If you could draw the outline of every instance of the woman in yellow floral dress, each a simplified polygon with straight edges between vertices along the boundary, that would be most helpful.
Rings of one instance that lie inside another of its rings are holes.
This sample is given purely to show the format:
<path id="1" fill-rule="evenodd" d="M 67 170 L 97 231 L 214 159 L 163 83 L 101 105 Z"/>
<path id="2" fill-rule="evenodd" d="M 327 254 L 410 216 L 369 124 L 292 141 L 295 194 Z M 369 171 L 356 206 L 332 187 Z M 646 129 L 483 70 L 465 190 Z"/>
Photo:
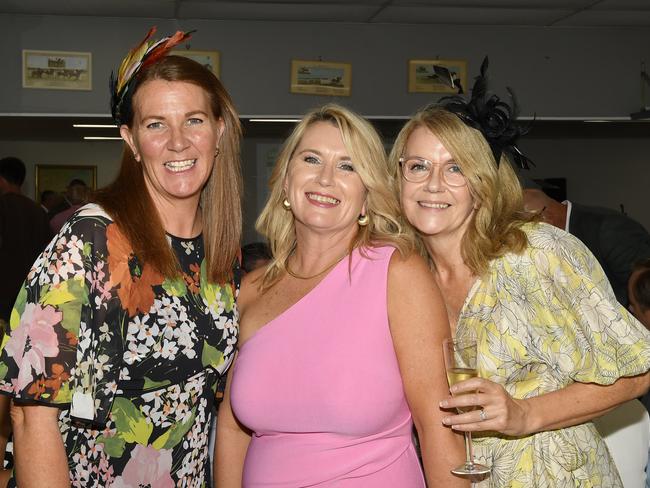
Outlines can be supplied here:
<path id="1" fill-rule="evenodd" d="M 474 432 L 476 460 L 493 468 L 481 487 L 622 487 L 616 468 L 591 420 L 625 401 L 642 395 L 649 388 L 650 333 L 619 304 L 598 262 L 579 240 L 522 212 L 521 188 L 510 161 L 525 168 L 529 162 L 514 145 L 520 130 L 513 124 L 511 108 L 494 96 L 486 95 L 485 62 L 469 101 L 453 96 L 416 114 L 401 131 L 393 149 L 394 170 L 404 214 L 417 233 L 445 299 L 451 326 L 456 337 L 475 336 L 480 347 L 479 377 L 453 386 L 451 396 L 439 405 L 451 413 L 443 422 L 456 430 Z M 476 410 L 454 415 L 454 407 L 476 405 Z"/>

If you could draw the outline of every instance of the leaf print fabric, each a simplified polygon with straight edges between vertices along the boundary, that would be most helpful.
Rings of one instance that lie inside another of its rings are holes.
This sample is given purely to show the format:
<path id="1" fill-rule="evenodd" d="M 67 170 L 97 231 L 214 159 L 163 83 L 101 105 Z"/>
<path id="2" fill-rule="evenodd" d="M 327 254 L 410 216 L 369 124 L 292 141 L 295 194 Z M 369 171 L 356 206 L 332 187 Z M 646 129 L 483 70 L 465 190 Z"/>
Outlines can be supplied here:
<path id="1" fill-rule="evenodd" d="M 207 282 L 202 238 L 189 239 L 167 237 L 180 262 L 182 273 L 175 279 L 167 279 L 137 259 L 124 235 L 101 208 L 92 204 L 81 208 L 54 238 L 32 267 L 11 314 L 10 333 L 4 336 L 0 358 L 0 392 L 60 408 L 59 424 L 68 457 L 71 485 L 79 487 L 210 486 L 208 438 L 217 383 L 232 361 L 238 334 L 238 316 L 234 303 L 240 277 L 236 268 L 234 283 L 216 284 Z"/>
<path id="2" fill-rule="evenodd" d="M 528 398 L 560 389 L 574 382 L 611 384 L 621 377 L 645 373 L 650 367 L 650 333 L 618 303 L 602 269 L 595 258 L 579 240 L 563 231 L 546 224 L 528 224 L 525 229 L 530 245 L 521 255 L 508 254 L 491 262 L 488 272 L 473 287 L 460 314 L 456 336 L 476 336 L 480 348 L 479 374 L 500 384 L 515 398 Z M 491 475 L 476 486 L 482 488 L 513 488 L 548 487 L 561 488 L 590 487 L 613 488 L 622 487 L 615 465 L 593 423 L 587 423 L 519 438 L 496 437 L 475 433 L 475 456 L 481 463 L 493 466 Z"/>

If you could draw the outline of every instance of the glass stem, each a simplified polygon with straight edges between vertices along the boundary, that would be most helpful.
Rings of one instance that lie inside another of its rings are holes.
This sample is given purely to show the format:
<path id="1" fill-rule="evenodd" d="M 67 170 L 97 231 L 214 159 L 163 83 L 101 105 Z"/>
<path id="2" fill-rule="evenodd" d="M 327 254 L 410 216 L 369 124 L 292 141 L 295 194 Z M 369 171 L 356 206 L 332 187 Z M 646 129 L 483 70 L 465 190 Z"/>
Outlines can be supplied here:
<path id="1" fill-rule="evenodd" d="M 467 469 L 472 469 L 474 465 L 472 438 L 471 432 L 465 430 L 464 435 L 465 444 L 466 458 L 466 465 Z"/>

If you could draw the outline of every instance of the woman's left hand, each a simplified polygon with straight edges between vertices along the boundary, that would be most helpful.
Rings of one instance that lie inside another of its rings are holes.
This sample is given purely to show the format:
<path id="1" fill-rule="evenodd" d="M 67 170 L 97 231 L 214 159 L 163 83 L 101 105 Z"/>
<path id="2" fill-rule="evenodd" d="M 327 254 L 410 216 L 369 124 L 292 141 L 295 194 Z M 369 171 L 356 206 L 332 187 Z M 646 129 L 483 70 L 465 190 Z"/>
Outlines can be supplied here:
<path id="1" fill-rule="evenodd" d="M 443 423 L 458 431 L 489 431 L 498 432 L 511 436 L 521 436 L 530 433 L 527 426 L 527 406 L 525 400 L 515 399 L 499 384 L 483 378 L 474 378 L 456 384 L 450 388 L 452 396 L 440 402 L 440 408 L 451 409 L 466 407 L 476 407 L 473 411 L 448 416 L 443 419 Z"/>

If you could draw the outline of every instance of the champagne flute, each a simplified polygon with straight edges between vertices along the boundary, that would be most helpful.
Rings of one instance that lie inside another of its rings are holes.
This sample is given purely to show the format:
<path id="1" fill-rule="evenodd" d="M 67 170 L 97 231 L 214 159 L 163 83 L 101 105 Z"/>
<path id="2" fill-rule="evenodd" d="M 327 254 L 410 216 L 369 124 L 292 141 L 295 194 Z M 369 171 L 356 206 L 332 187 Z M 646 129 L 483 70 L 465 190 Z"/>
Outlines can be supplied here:
<path id="1" fill-rule="evenodd" d="M 477 344 L 475 339 L 457 339 L 448 338 L 443 340 L 443 351 L 448 382 L 450 387 L 455 384 L 478 376 L 477 367 Z M 451 470 L 452 473 L 459 475 L 479 475 L 489 473 L 491 468 L 474 462 L 473 458 L 472 441 L 471 432 L 464 432 L 466 459 L 464 464 Z M 457 408 L 460 413 L 471 411 L 480 408 L 477 406 L 471 406 L 467 407 Z"/>

